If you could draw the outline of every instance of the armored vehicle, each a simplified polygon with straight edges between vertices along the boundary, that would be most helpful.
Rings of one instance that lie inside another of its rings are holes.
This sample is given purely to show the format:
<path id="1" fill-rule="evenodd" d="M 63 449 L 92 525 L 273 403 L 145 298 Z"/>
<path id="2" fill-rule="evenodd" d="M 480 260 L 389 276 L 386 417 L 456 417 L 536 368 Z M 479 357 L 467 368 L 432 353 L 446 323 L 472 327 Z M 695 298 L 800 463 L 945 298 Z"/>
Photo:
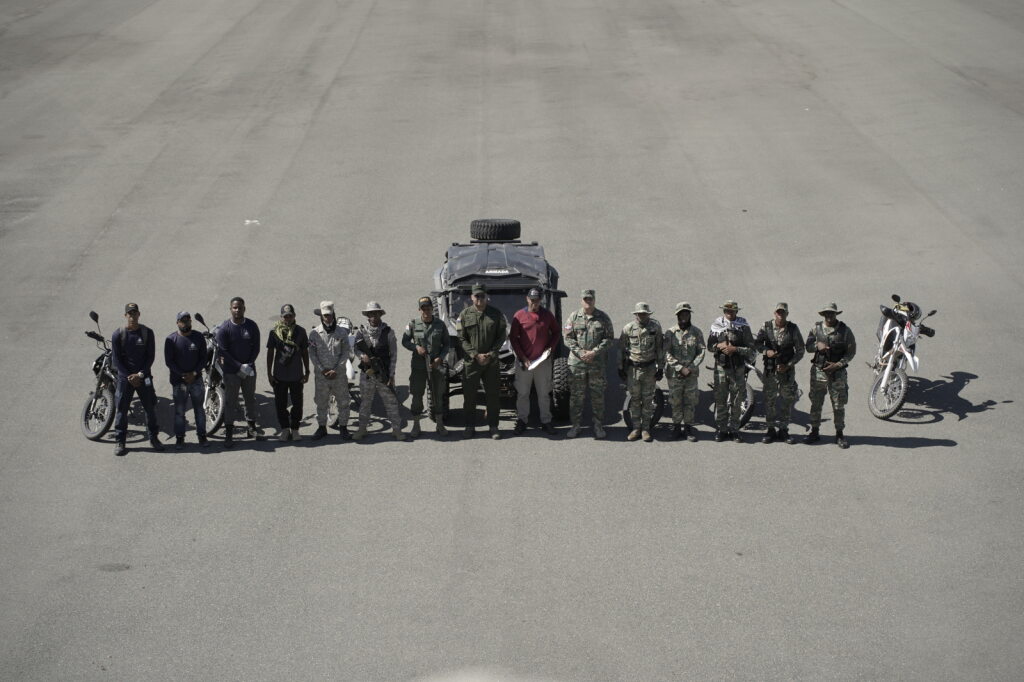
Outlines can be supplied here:
<path id="1" fill-rule="evenodd" d="M 520 240 L 521 226 L 519 220 L 499 219 L 472 220 L 469 243 L 452 243 L 445 253 L 445 262 L 434 272 L 434 292 L 435 314 L 447 325 L 452 342 L 449 356 L 444 366 L 447 374 L 447 388 L 442 396 L 429 395 L 431 406 L 438 399 L 442 400 L 445 414 L 449 413 L 449 396 L 462 392 L 462 370 L 467 359 L 459 343 L 456 325 L 460 311 L 472 304 L 471 289 L 474 284 L 481 283 L 487 287 L 490 303 L 503 313 L 510 328 L 513 315 L 525 306 L 527 291 L 538 286 L 544 293 L 543 305 L 553 313 L 562 327 L 562 299 L 567 295 L 558 288 L 558 272 L 546 259 L 544 249 L 536 242 L 525 243 Z M 553 362 L 552 412 L 559 419 L 567 419 L 570 390 L 566 348 L 560 343 Z M 516 393 L 514 386 L 515 356 L 507 339 L 501 348 L 499 359 L 501 394 L 503 398 L 514 398 Z"/>

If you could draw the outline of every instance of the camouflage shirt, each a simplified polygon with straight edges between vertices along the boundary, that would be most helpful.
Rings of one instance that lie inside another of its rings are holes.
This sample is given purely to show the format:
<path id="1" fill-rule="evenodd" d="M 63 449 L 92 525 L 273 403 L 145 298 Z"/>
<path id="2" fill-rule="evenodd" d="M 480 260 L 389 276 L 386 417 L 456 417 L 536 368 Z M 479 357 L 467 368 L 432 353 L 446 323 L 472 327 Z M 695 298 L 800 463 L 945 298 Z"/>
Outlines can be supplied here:
<path id="1" fill-rule="evenodd" d="M 654 317 L 650 318 L 646 327 L 635 320 L 628 323 L 623 327 L 620 338 L 622 358 L 621 363 L 624 367 L 627 359 L 636 364 L 648 365 L 654 363 L 660 366 L 664 366 L 665 358 L 663 331 L 659 322 Z"/>
<path id="2" fill-rule="evenodd" d="M 593 315 L 587 315 L 581 308 L 571 313 L 563 328 L 563 335 L 565 343 L 569 350 L 568 364 L 574 366 L 589 364 L 579 358 L 583 352 L 592 350 L 597 352 L 591 364 L 600 364 L 603 360 L 614 339 L 614 328 L 608 315 L 599 309 L 595 309 Z"/>
<path id="3" fill-rule="evenodd" d="M 684 330 L 678 325 L 671 327 L 665 335 L 667 375 L 672 378 L 683 368 L 688 368 L 692 370 L 692 375 L 698 375 L 700 364 L 704 359 L 706 348 L 702 331 L 691 323 Z"/>

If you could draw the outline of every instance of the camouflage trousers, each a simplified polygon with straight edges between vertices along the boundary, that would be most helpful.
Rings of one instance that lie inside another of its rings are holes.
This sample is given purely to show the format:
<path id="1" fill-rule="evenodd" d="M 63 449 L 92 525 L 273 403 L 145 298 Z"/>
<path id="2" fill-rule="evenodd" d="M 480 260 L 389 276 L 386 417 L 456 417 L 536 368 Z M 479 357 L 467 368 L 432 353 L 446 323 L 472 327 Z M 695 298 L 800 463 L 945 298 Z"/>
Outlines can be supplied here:
<path id="1" fill-rule="evenodd" d="M 796 402 L 799 390 L 796 382 L 794 370 L 790 369 L 782 374 L 773 371 L 764 373 L 763 394 L 765 403 L 766 423 L 768 427 L 787 429 L 791 420 L 792 408 Z M 778 407 L 781 401 L 781 409 Z"/>
<path id="2" fill-rule="evenodd" d="M 570 374 L 570 417 L 573 425 L 580 427 L 585 398 L 589 388 L 590 400 L 594 424 L 600 424 L 604 419 L 604 397 L 607 385 L 604 362 L 596 362 L 589 364 L 574 364 L 569 366 Z"/>
<path id="3" fill-rule="evenodd" d="M 848 386 L 846 369 L 840 369 L 829 375 L 816 366 L 812 366 L 809 394 L 811 403 L 810 414 L 811 426 L 816 429 L 820 425 L 825 393 L 829 395 L 833 409 L 833 421 L 836 431 L 842 431 L 845 426 L 845 406 L 848 400 Z"/>
<path id="4" fill-rule="evenodd" d="M 656 368 L 654 364 L 646 367 L 631 366 L 628 370 L 627 381 L 627 388 L 630 396 L 629 411 L 634 429 L 648 430 L 651 425 L 654 411 L 654 397 L 656 386 Z"/>
<path id="5" fill-rule="evenodd" d="M 334 395 L 339 413 L 339 425 L 346 428 L 349 417 L 351 399 L 349 393 L 348 380 L 343 368 L 337 374 L 335 379 L 328 379 L 319 372 L 314 373 L 315 388 L 314 399 L 317 415 L 318 426 L 327 426 L 330 396 Z"/>
<path id="6" fill-rule="evenodd" d="M 729 430 L 738 432 L 742 408 L 742 403 L 746 396 L 746 368 L 742 366 L 734 368 L 716 365 L 715 369 L 714 384 L 715 416 L 716 428 L 721 431 Z"/>
<path id="7" fill-rule="evenodd" d="M 360 394 L 359 424 L 360 428 L 366 427 L 370 416 L 375 395 L 379 395 L 393 429 L 400 429 L 402 425 L 397 398 L 394 392 L 385 384 L 363 373 L 360 377 Z"/>
<path id="8" fill-rule="evenodd" d="M 674 374 L 668 378 L 669 397 L 672 413 L 673 424 L 682 424 L 693 425 L 695 417 L 695 411 L 699 397 L 698 375 L 696 370 L 691 370 L 690 375 L 684 377 L 680 374 Z"/>

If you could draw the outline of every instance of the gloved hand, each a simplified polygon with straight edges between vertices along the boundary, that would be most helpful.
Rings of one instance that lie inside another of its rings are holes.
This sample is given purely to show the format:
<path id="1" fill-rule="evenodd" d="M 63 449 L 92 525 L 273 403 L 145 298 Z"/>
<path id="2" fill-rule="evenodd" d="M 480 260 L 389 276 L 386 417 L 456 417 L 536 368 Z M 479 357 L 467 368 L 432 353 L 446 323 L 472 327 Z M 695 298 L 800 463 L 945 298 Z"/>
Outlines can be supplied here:
<path id="1" fill-rule="evenodd" d="M 656 371 L 655 373 L 655 377 L 656 381 L 661 381 L 663 377 L 664 373 L 662 368 L 659 367 Z"/>

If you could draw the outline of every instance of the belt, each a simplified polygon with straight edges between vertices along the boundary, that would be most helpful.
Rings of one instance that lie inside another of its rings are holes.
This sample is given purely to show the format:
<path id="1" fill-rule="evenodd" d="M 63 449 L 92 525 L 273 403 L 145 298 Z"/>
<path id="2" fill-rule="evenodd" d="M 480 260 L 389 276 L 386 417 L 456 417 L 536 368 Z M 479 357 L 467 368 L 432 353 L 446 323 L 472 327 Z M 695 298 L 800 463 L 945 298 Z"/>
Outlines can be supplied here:
<path id="1" fill-rule="evenodd" d="M 652 359 L 652 360 L 644 362 L 633 362 L 633 367 L 644 368 L 654 365 L 657 361 Z"/>

